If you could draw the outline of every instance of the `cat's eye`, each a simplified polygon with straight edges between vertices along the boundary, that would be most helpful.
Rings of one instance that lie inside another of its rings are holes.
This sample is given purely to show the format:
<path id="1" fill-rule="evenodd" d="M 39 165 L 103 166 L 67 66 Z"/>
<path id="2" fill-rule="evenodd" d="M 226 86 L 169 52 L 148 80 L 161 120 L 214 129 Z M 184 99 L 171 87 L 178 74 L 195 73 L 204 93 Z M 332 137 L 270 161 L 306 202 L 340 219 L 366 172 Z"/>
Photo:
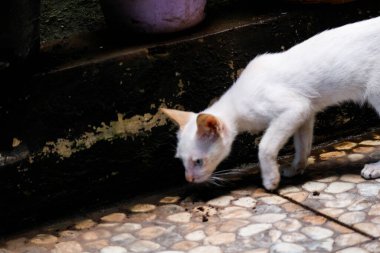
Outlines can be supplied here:
<path id="1" fill-rule="evenodd" d="M 203 166 L 203 160 L 201 159 L 196 159 L 194 162 L 194 166 L 201 167 Z"/>

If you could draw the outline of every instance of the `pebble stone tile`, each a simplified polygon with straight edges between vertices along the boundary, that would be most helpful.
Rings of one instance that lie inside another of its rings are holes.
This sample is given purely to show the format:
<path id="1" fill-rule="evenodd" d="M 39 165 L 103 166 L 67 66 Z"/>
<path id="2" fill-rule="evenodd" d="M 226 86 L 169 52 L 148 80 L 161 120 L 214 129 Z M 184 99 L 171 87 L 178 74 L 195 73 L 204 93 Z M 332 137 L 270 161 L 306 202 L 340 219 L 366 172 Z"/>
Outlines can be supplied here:
<path id="1" fill-rule="evenodd" d="M 135 212 L 128 215 L 119 213 L 107 214 L 99 219 L 99 224 L 93 226 L 94 221 L 79 222 L 82 226 L 73 226 L 73 230 L 63 231 L 57 235 L 47 234 L 36 234 L 28 238 L 16 238 L 5 242 L 4 249 L 14 252 L 89 253 L 93 252 L 108 253 L 143 252 L 172 252 L 204 253 L 223 252 L 228 253 L 243 252 L 333 252 L 365 242 L 370 242 L 369 238 L 316 214 L 275 194 L 267 193 L 263 189 L 251 187 L 242 194 L 231 192 L 223 196 L 204 202 L 170 204 L 154 203 L 155 207 L 148 213 Z"/>
<path id="2" fill-rule="evenodd" d="M 70 226 L 54 232 L 41 229 L 0 241 L 0 253 L 123 253 L 136 252 L 179 253 L 290 253 L 322 252 L 357 253 L 366 252 L 371 253 L 380 252 L 380 180 L 364 180 L 360 175 L 360 167 L 367 161 L 380 158 L 380 133 L 356 139 L 352 139 L 324 147 L 320 150 L 313 151 L 309 168 L 301 178 L 284 180 L 278 192 L 270 193 L 259 187 L 253 185 L 232 190 L 207 201 L 199 201 L 191 197 L 163 196 L 156 202 L 144 202 L 131 206 L 124 212 L 107 213 L 97 218 L 80 220 Z"/>
<path id="3" fill-rule="evenodd" d="M 316 155 L 321 158 L 322 166 L 327 159 L 333 169 L 335 165 L 340 168 L 332 170 L 327 166 L 323 166 L 319 167 L 318 162 L 309 170 L 305 172 L 307 178 L 311 178 L 307 182 L 303 182 L 299 185 L 291 185 L 292 193 L 287 192 L 286 188 L 278 190 L 280 194 L 320 212 L 345 224 L 353 228 L 364 232 L 374 237 L 380 237 L 380 179 L 366 180 L 360 176 L 360 172 L 365 163 L 375 162 L 378 157 L 380 149 L 380 141 L 373 138 L 355 141 L 346 141 L 341 143 L 335 144 L 331 147 L 323 147 L 330 150 Z M 345 150 L 345 156 L 337 156 L 334 152 L 342 152 L 337 150 Z M 360 155 L 361 161 L 349 159 L 355 155 Z M 306 198 L 300 198 L 299 195 L 306 196 Z M 334 149 L 337 151 L 330 151 Z"/>

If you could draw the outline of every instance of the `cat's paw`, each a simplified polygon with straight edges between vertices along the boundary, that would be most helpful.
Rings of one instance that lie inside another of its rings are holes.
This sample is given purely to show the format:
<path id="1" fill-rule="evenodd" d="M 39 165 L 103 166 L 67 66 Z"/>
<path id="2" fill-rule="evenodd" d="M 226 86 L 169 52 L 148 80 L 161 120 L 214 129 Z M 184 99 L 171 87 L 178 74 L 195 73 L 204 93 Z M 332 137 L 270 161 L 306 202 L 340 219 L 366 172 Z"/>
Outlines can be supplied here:
<path id="1" fill-rule="evenodd" d="M 380 162 L 376 162 L 378 163 L 366 164 L 364 167 L 361 172 L 361 176 L 366 179 L 371 179 L 380 178 Z"/>
<path id="2" fill-rule="evenodd" d="M 278 172 L 268 176 L 264 177 L 263 180 L 263 184 L 265 188 L 266 189 L 270 191 L 276 190 L 278 188 L 280 181 L 280 174 Z"/>

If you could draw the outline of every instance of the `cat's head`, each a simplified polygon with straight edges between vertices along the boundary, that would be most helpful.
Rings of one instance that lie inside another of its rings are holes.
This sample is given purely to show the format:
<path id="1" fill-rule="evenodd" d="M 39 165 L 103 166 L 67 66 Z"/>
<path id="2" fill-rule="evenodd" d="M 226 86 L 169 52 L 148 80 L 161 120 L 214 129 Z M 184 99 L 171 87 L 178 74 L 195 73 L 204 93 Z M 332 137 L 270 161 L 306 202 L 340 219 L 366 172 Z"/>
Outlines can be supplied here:
<path id="1" fill-rule="evenodd" d="M 227 128 L 220 118 L 210 114 L 203 113 L 195 114 L 197 113 L 168 109 L 162 108 L 161 111 L 167 115 L 171 120 L 178 124 L 179 130 L 177 134 L 178 140 L 176 155 L 176 157 L 181 159 L 185 168 L 185 177 L 188 182 L 199 183 L 207 181 L 221 161 L 229 155 L 231 149 L 232 141 Z"/>

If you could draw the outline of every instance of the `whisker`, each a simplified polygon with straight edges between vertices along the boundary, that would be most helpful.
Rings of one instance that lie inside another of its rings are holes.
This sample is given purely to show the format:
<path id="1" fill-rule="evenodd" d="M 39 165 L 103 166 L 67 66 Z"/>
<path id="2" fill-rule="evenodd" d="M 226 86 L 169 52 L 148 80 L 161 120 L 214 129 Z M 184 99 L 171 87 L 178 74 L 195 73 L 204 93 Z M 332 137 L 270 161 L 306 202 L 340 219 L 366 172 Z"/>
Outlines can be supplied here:
<path id="1" fill-rule="evenodd" d="M 223 186 L 219 183 L 215 181 L 211 181 L 211 185 L 212 184 L 216 186 L 221 187 Z"/>
<path id="2" fill-rule="evenodd" d="M 226 185 L 231 183 L 230 179 L 218 176 L 213 175 L 213 176 L 210 177 L 210 183 L 211 183 L 220 187 L 222 187 Z"/>
<path id="3" fill-rule="evenodd" d="M 213 176 L 212 179 L 223 182 L 227 181 L 227 179 L 221 177 L 215 176 Z"/>
<path id="4" fill-rule="evenodd" d="M 237 176 L 257 172 L 258 169 L 256 165 L 255 167 L 254 164 L 246 164 L 233 169 L 227 169 L 219 171 L 214 172 L 213 175 L 220 176 Z"/>
<path id="5" fill-rule="evenodd" d="M 213 175 L 221 176 L 224 175 L 234 175 L 243 174 L 249 171 L 247 170 L 227 170 L 225 171 L 218 171 L 213 173 Z"/>
<path id="6" fill-rule="evenodd" d="M 223 186 L 221 184 L 212 179 L 209 179 L 207 182 L 213 185 L 220 187 Z"/>
<path id="7" fill-rule="evenodd" d="M 220 186 L 220 187 L 224 185 L 222 184 L 226 182 L 226 180 L 224 179 L 219 177 L 213 176 L 211 177 L 210 178 L 210 182 L 215 185 Z"/>
<path id="8" fill-rule="evenodd" d="M 229 173 L 217 174 L 213 174 L 213 176 L 227 178 L 231 176 L 235 176 L 240 175 L 239 173 L 231 172 Z"/>
<path id="9" fill-rule="evenodd" d="M 212 174 L 216 175 L 220 175 L 225 174 L 228 173 L 226 174 L 237 172 L 233 170 L 220 170 L 222 171 L 217 171 Z"/>
<path id="10" fill-rule="evenodd" d="M 216 175 L 219 176 L 226 175 L 237 174 L 241 172 L 237 171 L 226 171 L 224 172 L 217 172 L 212 175 Z"/>

